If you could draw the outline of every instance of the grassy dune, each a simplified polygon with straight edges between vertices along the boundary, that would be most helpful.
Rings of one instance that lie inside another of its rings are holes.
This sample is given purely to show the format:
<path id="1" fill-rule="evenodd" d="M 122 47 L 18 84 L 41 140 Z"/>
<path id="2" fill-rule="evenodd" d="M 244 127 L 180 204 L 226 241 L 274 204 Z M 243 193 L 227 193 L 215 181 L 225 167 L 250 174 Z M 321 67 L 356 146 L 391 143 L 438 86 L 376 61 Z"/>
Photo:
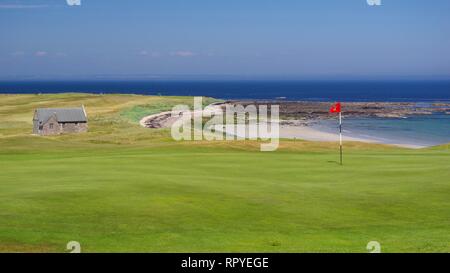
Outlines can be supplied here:
<path id="1" fill-rule="evenodd" d="M 139 127 L 137 120 L 144 115 L 169 109 L 175 104 L 192 102 L 191 98 L 119 95 L 60 94 L 56 95 L 0 95 L 0 252 L 63 252 L 68 241 L 80 241 L 83 252 L 260 252 L 366 252 L 366 244 L 373 240 L 380 241 L 383 252 L 450 252 L 450 151 L 448 145 L 420 150 L 412 150 L 380 145 L 356 143 L 346 143 L 345 166 L 337 165 L 336 144 L 298 141 L 282 141 L 279 151 L 267 153 L 259 152 L 259 143 L 250 141 L 228 142 L 174 142 L 167 130 L 152 130 Z M 34 107 L 75 106 L 85 104 L 89 117 L 90 133 L 69 136 L 39 137 L 31 135 L 31 121 Z"/>

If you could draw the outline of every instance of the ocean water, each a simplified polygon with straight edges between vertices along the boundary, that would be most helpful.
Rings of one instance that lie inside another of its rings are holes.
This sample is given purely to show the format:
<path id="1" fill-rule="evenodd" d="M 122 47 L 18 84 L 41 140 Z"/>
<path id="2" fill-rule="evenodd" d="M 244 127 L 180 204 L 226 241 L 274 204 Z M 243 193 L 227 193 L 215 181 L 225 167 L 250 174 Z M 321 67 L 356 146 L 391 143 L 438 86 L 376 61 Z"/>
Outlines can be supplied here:
<path id="1" fill-rule="evenodd" d="M 441 144 L 450 143 L 450 115 L 442 114 L 424 115 L 411 116 L 404 118 L 347 118 L 343 117 L 343 134 L 348 136 L 373 140 L 381 143 L 392 144 L 405 144 L 421 146 L 432 146 Z M 332 119 L 320 121 L 312 127 L 321 131 L 334 133 L 338 133 L 338 121 Z"/>
<path id="2" fill-rule="evenodd" d="M 400 101 L 415 102 L 426 105 L 433 101 L 450 101 L 450 81 L 241 81 L 119 81 L 0 81 L 0 93 L 13 93 L 22 94 L 75 92 L 98 93 L 112 93 L 189 96 L 206 96 L 224 99 L 241 99 L 250 100 L 255 99 L 270 100 L 279 99 L 288 100 L 333 101 Z M 344 119 L 344 133 L 356 137 L 368 138 L 385 143 L 400 143 L 424 146 L 436 145 L 450 142 L 450 115 L 440 114 L 425 116 L 414 116 L 403 119 L 370 118 Z M 336 132 L 336 122 L 325 120 L 316 125 L 318 129 L 325 131 Z"/>
<path id="3" fill-rule="evenodd" d="M 419 101 L 450 100 L 450 81 L 249 81 L 238 81 L 233 81 L 20 81 L 0 81 L 0 93 L 50 93 L 73 92 L 102 93 L 126 93 L 156 95 L 201 96 L 206 96 L 224 99 L 264 99 L 269 100 L 276 99 L 299 100 L 340 101 Z"/>

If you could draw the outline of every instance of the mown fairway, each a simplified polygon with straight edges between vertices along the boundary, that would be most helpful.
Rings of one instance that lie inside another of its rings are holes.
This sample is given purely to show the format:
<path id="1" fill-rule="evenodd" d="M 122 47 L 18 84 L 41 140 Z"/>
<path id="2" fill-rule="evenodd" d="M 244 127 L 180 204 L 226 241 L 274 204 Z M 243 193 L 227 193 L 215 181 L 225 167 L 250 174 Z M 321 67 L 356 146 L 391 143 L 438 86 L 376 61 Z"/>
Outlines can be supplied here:
<path id="1" fill-rule="evenodd" d="M 63 252 L 68 241 L 79 241 L 84 252 L 365 252 L 368 241 L 380 241 L 383 252 L 450 252 L 450 151 L 448 145 L 424 150 L 413 150 L 366 144 L 350 143 L 346 145 L 345 166 L 336 164 L 338 156 L 335 144 L 283 141 L 278 152 L 261 153 L 257 142 L 172 142 L 168 130 L 153 130 L 141 128 L 136 123 L 138 116 L 164 110 L 177 103 L 192 102 L 189 98 L 174 98 L 113 95 L 97 96 L 81 94 L 0 96 L 0 252 L 47 251 Z M 49 137 L 31 136 L 31 121 L 34 107 L 77 106 L 84 103 L 89 115 L 90 133 L 80 135 Z"/>

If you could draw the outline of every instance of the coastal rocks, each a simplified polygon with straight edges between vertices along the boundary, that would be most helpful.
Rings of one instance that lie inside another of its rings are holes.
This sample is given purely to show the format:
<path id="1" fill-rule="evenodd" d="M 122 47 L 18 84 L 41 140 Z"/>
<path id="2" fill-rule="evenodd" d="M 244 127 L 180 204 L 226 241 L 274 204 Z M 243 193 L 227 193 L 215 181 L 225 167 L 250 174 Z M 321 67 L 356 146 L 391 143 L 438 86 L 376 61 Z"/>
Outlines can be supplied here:
<path id="1" fill-rule="evenodd" d="M 414 115 L 430 115 L 436 113 L 450 113 L 450 103 L 446 102 L 424 103 L 423 104 L 412 102 L 347 102 L 343 104 L 343 112 L 346 117 L 368 117 L 391 118 L 403 118 Z M 285 120 L 295 119 L 296 120 L 304 120 L 325 119 L 330 117 L 329 112 L 330 102 L 321 102 L 299 101 L 294 102 L 286 101 L 229 101 L 228 104 L 241 104 L 245 106 L 252 104 L 257 106 L 260 105 L 280 105 L 280 117 Z"/>

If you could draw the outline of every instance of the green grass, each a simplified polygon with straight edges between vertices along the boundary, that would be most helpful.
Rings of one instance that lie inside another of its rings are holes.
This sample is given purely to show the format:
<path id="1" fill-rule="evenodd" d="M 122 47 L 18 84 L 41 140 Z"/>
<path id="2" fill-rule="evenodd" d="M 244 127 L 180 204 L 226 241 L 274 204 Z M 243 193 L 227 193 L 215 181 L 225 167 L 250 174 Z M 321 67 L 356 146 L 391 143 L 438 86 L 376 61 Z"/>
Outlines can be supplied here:
<path id="1" fill-rule="evenodd" d="M 162 112 L 169 111 L 176 105 L 180 103 L 180 99 L 166 98 L 163 102 L 155 103 L 151 103 L 144 105 L 137 105 L 131 108 L 123 110 L 120 115 L 134 122 L 140 121 L 143 117 L 155 114 Z M 218 102 L 219 101 L 211 98 L 203 98 L 203 106 L 206 106 L 214 102 Z M 191 110 L 193 107 L 192 101 L 186 100 L 185 104 L 190 106 Z"/>
<path id="2" fill-rule="evenodd" d="M 0 252 L 63 252 L 68 241 L 80 241 L 83 252 L 366 252 L 366 244 L 373 240 L 380 241 L 383 252 L 450 252 L 450 152 L 447 145 L 423 150 L 413 150 L 357 143 L 346 143 L 345 166 L 338 166 L 336 144 L 298 141 L 283 141 L 278 152 L 259 153 L 259 143 L 247 141 L 231 142 L 172 142 L 169 131 L 139 128 L 135 116 L 123 113 L 134 113 L 138 108 L 152 109 L 173 103 L 188 103 L 191 99 L 116 95 L 98 96 L 83 94 L 33 96 L 0 96 Z M 30 136 L 32 110 L 37 106 L 76 105 L 85 104 L 89 114 L 90 132 L 86 134 L 51 137 Z"/>

